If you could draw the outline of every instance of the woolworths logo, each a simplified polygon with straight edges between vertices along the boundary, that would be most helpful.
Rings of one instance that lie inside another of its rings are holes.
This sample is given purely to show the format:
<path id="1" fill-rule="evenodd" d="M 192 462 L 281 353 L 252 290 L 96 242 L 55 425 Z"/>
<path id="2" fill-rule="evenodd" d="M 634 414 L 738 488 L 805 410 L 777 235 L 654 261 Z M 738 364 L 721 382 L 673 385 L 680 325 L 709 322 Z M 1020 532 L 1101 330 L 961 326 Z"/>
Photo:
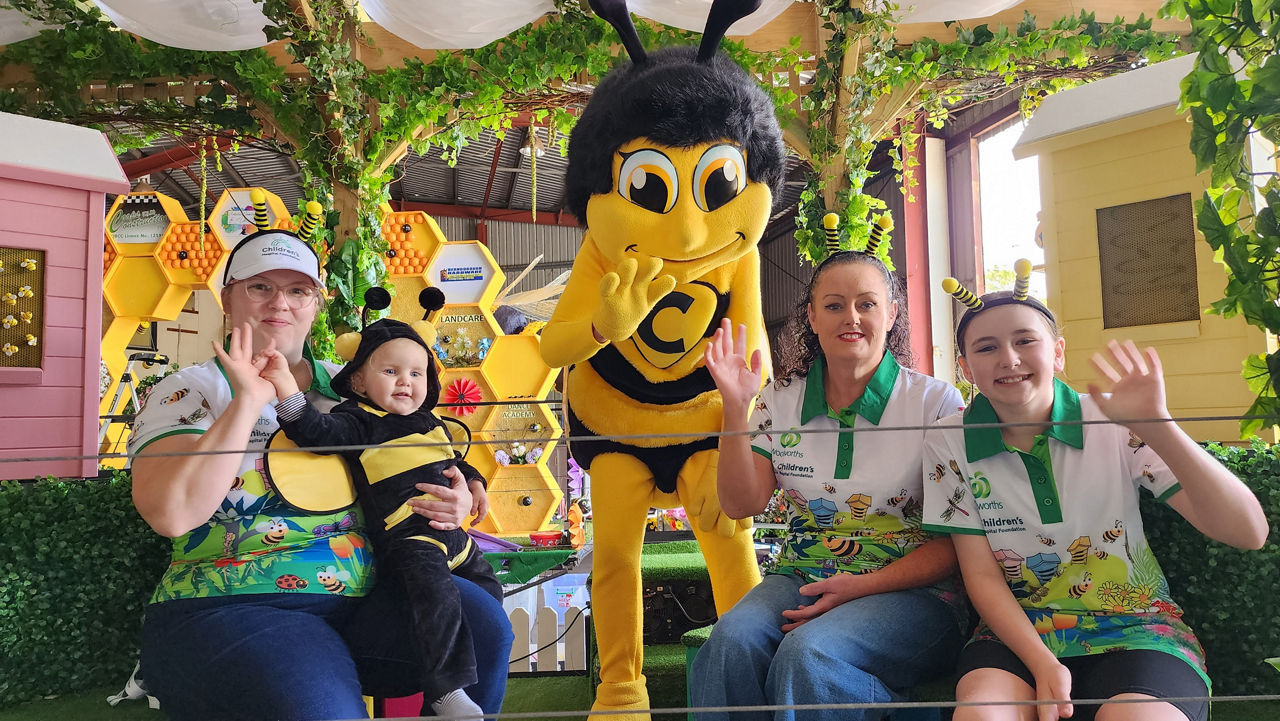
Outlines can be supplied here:
<path id="1" fill-rule="evenodd" d="M 989 480 L 979 471 L 971 475 L 969 481 L 970 489 L 975 499 L 980 499 L 987 498 L 991 492 L 991 488 Z"/>
<path id="2" fill-rule="evenodd" d="M 799 444 L 800 440 L 800 435 L 793 429 L 782 434 L 779 441 L 780 445 L 784 448 L 791 448 Z"/>

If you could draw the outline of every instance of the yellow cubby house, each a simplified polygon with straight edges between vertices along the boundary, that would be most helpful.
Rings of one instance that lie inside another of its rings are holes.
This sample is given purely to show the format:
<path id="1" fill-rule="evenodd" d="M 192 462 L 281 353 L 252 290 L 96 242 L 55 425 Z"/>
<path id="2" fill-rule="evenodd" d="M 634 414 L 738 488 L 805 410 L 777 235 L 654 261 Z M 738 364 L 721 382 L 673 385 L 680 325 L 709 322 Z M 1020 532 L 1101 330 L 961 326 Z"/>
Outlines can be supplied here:
<path id="1" fill-rule="evenodd" d="M 1016 157 L 1038 156 L 1048 303 L 1057 315 L 1067 342 L 1065 380 L 1079 390 L 1097 377 L 1089 358 L 1112 340 L 1133 339 L 1140 347 L 1153 346 L 1159 352 L 1166 380 L 1169 409 L 1174 417 L 1237 416 L 1246 412 L 1254 398 L 1240 374 L 1245 357 L 1274 348 L 1275 339 L 1237 317 L 1228 319 L 1204 312 L 1222 293 L 1228 279 L 1212 250 L 1196 229 L 1193 205 L 1209 184 L 1209 171 L 1197 174 L 1189 146 L 1191 127 L 1188 117 L 1178 112 L 1179 82 L 1194 68 L 1195 56 L 1185 56 L 1077 87 L 1046 98 L 1013 150 Z M 1237 421 L 1182 423 L 1195 440 L 1231 441 L 1240 438 Z M 1268 149 L 1254 148 L 1246 162 L 1276 165 Z M 1263 429 L 1264 440 L 1275 442 L 1275 429 Z"/>

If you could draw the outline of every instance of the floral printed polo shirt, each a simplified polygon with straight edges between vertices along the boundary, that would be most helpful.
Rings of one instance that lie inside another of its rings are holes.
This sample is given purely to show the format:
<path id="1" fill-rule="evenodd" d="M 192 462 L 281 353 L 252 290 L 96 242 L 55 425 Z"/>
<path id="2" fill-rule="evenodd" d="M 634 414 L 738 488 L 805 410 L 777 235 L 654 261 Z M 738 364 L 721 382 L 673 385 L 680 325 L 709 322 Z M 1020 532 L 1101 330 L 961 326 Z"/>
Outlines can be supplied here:
<path id="1" fill-rule="evenodd" d="M 950 384 L 902 367 L 887 352 L 860 399 L 845 409 L 835 410 L 827 404 L 823 384 L 825 361 L 817 359 L 806 376 L 767 385 L 753 410 L 750 423 L 758 431 L 751 442 L 753 451 L 771 460 L 786 508 L 788 529 L 775 573 L 794 574 L 812 582 L 838 573 L 863 573 L 878 570 L 936 536 L 921 528 L 923 502 L 920 454 L 925 426 L 963 406 L 959 392 Z M 955 583 L 944 583 L 934 589 L 959 610 L 964 603 Z M 912 430 L 876 430 L 909 426 Z"/>
<path id="2" fill-rule="evenodd" d="M 1176 479 L 1159 456 L 1121 425 L 1109 422 L 1093 401 L 1056 379 L 1052 421 L 1087 421 L 1083 424 L 1052 425 L 1036 439 L 1030 453 L 1007 446 L 998 427 L 974 427 L 1000 422 L 988 399 L 979 394 L 965 412 L 943 419 L 927 434 L 924 453 L 926 467 L 924 528 L 933 532 L 985 535 L 1009 587 L 1048 648 L 1060 659 L 1123 649 L 1150 649 L 1172 654 L 1192 665 L 1209 684 L 1201 649 L 1170 596 L 1168 584 L 1144 536 L 1138 501 L 1139 488 L 1147 490 L 1163 503 L 1180 490 Z M 998 640 L 984 623 L 973 638 Z"/>
<path id="3" fill-rule="evenodd" d="M 263 462 L 263 450 L 278 427 L 274 400 L 265 407 L 250 435 L 233 487 L 208 522 L 173 540 L 172 559 L 150 601 L 261 593 L 305 593 L 362 596 L 373 586 L 373 567 L 358 507 L 331 514 L 311 514 L 289 508 L 273 490 Z M 203 434 L 226 409 L 232 398 L 232 390 L 216 358 L 172 373 L 150 388 L 138 414 L 128 444 L 132 455 L 159 439 L 178 434 Z M 314 380 L 306 396 L 326 411 L 340 400 L 328 383 L 339 367 L 315 360 L 307 348 L 303 354 L 312 365 Z M 291 454 L 285 453 L 271 463 L 286 462 Z"/>

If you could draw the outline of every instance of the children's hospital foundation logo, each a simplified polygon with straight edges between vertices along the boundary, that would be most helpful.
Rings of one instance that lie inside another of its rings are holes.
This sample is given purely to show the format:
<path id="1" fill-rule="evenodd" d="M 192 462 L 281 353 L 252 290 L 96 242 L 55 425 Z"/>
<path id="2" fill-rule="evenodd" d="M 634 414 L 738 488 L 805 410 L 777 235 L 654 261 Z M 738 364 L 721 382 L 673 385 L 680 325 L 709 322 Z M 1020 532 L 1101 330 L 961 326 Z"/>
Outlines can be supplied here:
<path id="1" fill-rule="evenodd" d="M 286 238 L 278 237 L 271 240 L 269 244 L 262 249 L 262 256 L 286 256 L 295 260 L 300 259 L 299 255 Z"/>

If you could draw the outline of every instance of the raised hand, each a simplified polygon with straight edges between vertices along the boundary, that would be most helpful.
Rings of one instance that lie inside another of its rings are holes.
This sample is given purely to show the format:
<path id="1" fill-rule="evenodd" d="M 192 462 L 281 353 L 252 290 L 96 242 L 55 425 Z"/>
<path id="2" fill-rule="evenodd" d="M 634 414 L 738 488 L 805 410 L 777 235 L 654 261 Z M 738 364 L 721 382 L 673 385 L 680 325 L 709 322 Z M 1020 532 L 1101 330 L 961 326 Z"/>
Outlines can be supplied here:
<path id="1" fill-rule="evenodd" d="M 746 325 L 738 325 L 736 342 L 733 336 L 732 322 L 725 317 L 706 347 L 704 361 L 727 407 L 740 408 L 750 404 L 761 387 L 763 361 L 760 348 L 753 352 L 749 364 L 746 359 L 747 339 Z"/>
<path id="2" fill-rule="evenodd" d="M 629 257 L 620 262 L 616 270 L 605 274 L 599 282 L 600 303 L 592 319 L 592 329 L 599 337 L 611 342 L 622 341 L 635 333 L 640 324 L 658 302 L 675 288 L 676 280 L 672 275 L 658 275 L 663 267 L 661 259 L 649 257 L 639 261 Z"/>
<path id="3" fill-rule="evenodd" d="M 1113 340 L 1107 344 L 1110 361 L 1100 353 L 1093 354 L 1092 363 L 1102 377 L 1109 382 L 1110 396 L 1103 396 L 1104 389 L 1092 382 L 1088 387 L 1089 393 L 1100 409 L 1109 419 L 1121 423 L 1140 436 L 1147 430 L 1166 424 L 1134 422 L 1152 419 L 1167 419 L 1171 417 L 1167 408 L 1162 366 L 1155 350 L 1149 347 L 1142 353 L 1130 339 L 1123 344 Z"/>
<path id="4" fill-rule="evenodd" d="M 230 344 L 225 352 L 217 342 L 212 342 L 214 351 L 226 375 L 234 396 L 249 400 L 259 407 L 264 406 L 275 394 L 275 389 L 271 382 L 260 375 L 267 364 L 268 360 L 265 354 L 276 349 L 272 339 L 262 353 L 255 354 L 253 350 L 253 333 L 250 325 L 246 323 L 241 327 L 231 329 Z"/>

